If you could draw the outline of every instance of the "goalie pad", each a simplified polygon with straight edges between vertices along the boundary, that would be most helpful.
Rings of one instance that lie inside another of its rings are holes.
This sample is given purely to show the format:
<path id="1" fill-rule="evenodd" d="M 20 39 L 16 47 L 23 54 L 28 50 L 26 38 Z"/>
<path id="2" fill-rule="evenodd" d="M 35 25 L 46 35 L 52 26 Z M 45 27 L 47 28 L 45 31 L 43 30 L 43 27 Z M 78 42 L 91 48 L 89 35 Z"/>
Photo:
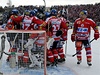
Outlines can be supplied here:
<path id="1" fill-rule="evenodd" d="M 50 49 L 50 45 L 51 47 L 54 41 L 55 41 L 54 38 L 49 38 L 49 41 L 47 43 L 47 47 L 48 51 Z"/>
<path id="2" fill-rule="evenodd" d="M 43 62 L 39 53 L 34 54 L 36 53 L 30 55 L 31 65 L 30 63 L 29 67 L 33 67 L 38 66 L 40 69 L 42 65 L 41 66 L 42 62 Z"/>
<path id="3" fill-rule="evenodd" d="M 28 48 L 30 51 L 33 47 L 33 45 L 38 38 L 39 37 L 32 39 L 28 39 L 28 41 L 24 46 L 24 48 Z"/>

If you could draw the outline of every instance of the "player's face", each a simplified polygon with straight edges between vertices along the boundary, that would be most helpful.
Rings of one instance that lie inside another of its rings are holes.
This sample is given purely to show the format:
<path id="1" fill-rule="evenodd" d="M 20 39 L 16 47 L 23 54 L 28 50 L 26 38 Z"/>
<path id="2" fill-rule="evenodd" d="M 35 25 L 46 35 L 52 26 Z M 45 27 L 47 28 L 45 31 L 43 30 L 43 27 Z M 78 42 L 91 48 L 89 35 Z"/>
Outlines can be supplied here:
<path id="1" fill-rule="evenodd" d="M 81 19 L 85 19 L 86 17 L 86 15 L 84 14 L 79 14 L 79 16 Z"/>

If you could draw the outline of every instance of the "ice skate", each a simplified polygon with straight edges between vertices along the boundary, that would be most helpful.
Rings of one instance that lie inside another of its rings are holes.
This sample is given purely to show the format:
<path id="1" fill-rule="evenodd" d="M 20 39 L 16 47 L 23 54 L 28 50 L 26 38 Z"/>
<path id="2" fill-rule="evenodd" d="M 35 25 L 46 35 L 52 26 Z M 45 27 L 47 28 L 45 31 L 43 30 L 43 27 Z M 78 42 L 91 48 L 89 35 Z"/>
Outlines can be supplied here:
<path id="1" fill-rule="evenodd" d="M 91 62 L 87 62 L 88 66 L 92 66 L 92 63 Z"/>
<path id="2" fill-rule="evenodd" d="M 54 62 L 50 64 L 52 65 L 50 66 L 56 66 L 57 68 L 57 64 L 58 63 Z"/>
<path id="3" fill-rule="evenodd" d="M 58 60 L 59 59 L 55 59 L 55 61 L 51 63 L 51 66 L 56 66 L 57 68 Z"/>
<path id="4" fill-rule="evenodd" d="M 58 59 L 58 62 L 65 62 L 65 58 L 60 58 L 62 59 Z"/>
<path id="5" fill-rule="evenodd" d="M 81 60 L 78 60 L 77 64 L 79 65 L 81 62 Z"/>

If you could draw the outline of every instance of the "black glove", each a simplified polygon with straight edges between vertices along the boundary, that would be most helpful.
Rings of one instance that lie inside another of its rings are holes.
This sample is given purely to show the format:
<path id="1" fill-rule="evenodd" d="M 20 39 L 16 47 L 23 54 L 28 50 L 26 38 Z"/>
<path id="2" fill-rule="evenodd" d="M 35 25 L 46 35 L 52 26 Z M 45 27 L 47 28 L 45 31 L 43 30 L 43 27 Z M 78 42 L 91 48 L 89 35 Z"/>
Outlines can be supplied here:
<path id="1" fill-rule="evenodd" d="M 56 36 L 60 36 L 64 33 L 60 30 L 59 30 L 56 32 Z"/>

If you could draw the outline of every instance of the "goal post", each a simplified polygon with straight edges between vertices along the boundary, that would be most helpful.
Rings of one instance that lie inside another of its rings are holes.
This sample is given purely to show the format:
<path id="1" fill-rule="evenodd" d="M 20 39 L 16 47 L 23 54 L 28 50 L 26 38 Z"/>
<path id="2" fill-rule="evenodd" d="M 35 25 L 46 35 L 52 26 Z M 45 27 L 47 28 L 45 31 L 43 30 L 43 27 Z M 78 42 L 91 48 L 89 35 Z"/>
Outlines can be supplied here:
<path id="1" fill-rule="evenodd" d="M 4 34 L 6 38 L 5 45 L 5 47 L 3 51 L 4 52 L 0 51 L 1 52 L 3 53 L 2 60 L 3 58 L 2 63 L 2 65 L 6 67 L 7 65 L 10 67 L 6 69 L 7 68 L 1 67 L 1 71 L 0 72 L 2 71 L 4 75 L 5 73 L 6 75 L 6 71 L 7 71 L 8 74 L 9 71 L 12 72 L 14 71 L 10 71 L 10 70 L 14 70 L 14 68 L 18 68 L 18 70 L 23 67 L 29 69 L 29 70 L 32 69 L 33 71 L 32 70 L 33 74 L 35 69 L 36 70 L 40 71 L 38 70 L 43 69 L 43 74 L 41 75 L 45 74 L 43 75 L 47 75 L 47 69 L 46 65 L 47 61 L 46 63 L 47 59 L 46 61 L 47 57 L 46 54 L 47 48 L 46 44 L 47 40 L 45 39 L 47 39 L 46 35 L 46 31 L 42 30 L 2 30 L 4 31 L 0 31 L 0 35 L 3 35 Z M 4 72 L 5 71 L 3 71 L 4 69 L 7 70 Z M 1 44 L 1 39 L 0 38 L 0 42 Z M 6 63 L 9 63 L 9 66 L 8 64 Z M 14 73 L 9 73 L 12 74 Z M 22 74 L 17 74 L 20 75 Z M 29 74 L 24 74 L 27 75 Z M 7 43 L 8 41 L 8 45 Z M 5 55 L 6 53 L 6 57 Z M 36 74 L 38 75 L 38 73 Z M 0 46 L 1 48 L 1 45 Z"/>

